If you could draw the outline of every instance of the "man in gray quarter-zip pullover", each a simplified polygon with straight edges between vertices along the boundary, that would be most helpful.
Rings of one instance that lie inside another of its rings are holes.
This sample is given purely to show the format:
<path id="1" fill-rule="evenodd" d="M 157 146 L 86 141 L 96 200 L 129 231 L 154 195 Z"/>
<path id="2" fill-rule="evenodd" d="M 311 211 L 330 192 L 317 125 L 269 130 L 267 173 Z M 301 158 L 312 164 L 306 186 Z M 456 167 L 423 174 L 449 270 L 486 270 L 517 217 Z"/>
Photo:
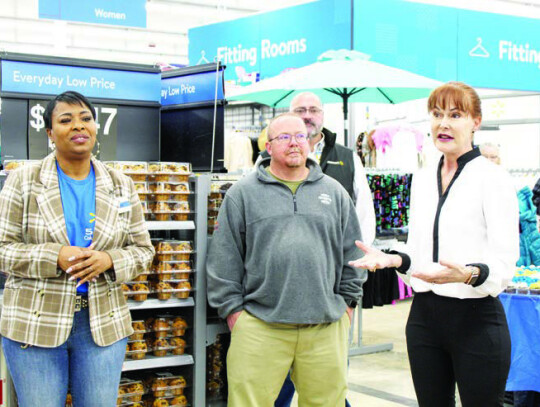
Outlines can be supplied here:
<path id="1" fill-rule="evenodd" d="M 308 136 L 304 122 L 294 114 L 287 113 L 274 118 L 269 127 L 266 147 L 271 157 L 261 161 L 256 172 L 239 181 L 228 191 L 218 216 L 218 225 L 211 242 L 207 261 L 209 302 L 229 324 L 232 334 L 228 358 L 229 406 L 272 406 L 290 368 L 298 392 L 300 406 L 344 406 L 346 391 L 346 366 L 351 309 L 346 306 L 360 300 L 366 272 L 348 267 L 348 261 L 361 255 L 353 242 L 361 235 L 353 201 L 337 181 L 323 174 L 318 164 L 307 157 L 309 153 Z"/>

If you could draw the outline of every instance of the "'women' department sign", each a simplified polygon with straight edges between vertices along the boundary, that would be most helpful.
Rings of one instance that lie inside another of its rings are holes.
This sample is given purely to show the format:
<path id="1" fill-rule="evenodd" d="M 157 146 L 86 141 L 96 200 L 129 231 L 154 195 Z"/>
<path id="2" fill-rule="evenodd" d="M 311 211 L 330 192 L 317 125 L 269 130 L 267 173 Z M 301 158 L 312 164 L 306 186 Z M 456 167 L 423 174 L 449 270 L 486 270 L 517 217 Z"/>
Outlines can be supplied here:
<path id="1" fill-rule="evenodd" d="M 75 21 L 82 22 L 147 28 L 146 27 L 146 0 L 94 0 L 90 1 L 70 0 L 39 0 L 39 18 Z"/>

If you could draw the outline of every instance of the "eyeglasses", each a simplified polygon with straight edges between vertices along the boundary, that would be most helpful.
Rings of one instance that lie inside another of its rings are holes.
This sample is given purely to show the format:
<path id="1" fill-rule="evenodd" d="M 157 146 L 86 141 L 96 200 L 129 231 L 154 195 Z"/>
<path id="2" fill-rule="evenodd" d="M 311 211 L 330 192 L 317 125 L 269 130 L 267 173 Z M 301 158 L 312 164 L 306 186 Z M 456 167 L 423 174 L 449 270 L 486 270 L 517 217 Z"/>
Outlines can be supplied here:
<path id="1" fill-rule="evenodd" d="M 322 112 L 322 109 L 315 107 L 306 108 L 304 107 L 298 107 L 293 110 L 294 113 L 298 115 L 303 115 L 307 113 L 308 112 L 313 115 L 316 115 Z"/>
<path id="2" fill-rule="evenodd" d="M 277 140 L 279 144 L 289 144 L 294 136 L 298 144 L 302 144 L 308 141 L 308 136 L 305 134 L 301 133 L 294 135 L 283 133 L 281 134 L 273 138 L 268 140 L 270 142 Z"/>

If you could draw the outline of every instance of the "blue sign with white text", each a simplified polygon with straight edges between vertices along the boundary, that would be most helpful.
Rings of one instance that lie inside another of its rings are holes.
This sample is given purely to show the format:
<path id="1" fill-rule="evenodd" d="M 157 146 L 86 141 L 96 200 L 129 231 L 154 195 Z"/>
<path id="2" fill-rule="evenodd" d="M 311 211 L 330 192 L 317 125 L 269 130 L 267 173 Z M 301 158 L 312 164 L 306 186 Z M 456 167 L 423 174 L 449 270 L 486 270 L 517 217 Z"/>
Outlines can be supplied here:
<path id="1" fill-rule="evenodd" d="M 46 19 L 53 19 L 93 23 L 147 28 L 146 27 L 146 0 L 39 0 L 39 17 Z"/>
<path id="2" fill-rule="evenodd" d="M 457 51 L 458 59 L 457 63 L 458 79 L 473 84 L 478 87 L 494 87 L 517 90 L 540 91 L 540 20 L 468 11 L 460 13 L 459 22 Z"/>
<path id="3" fill-rule="evenodd" d="M 161 105 L 166 106 L 200 102 L 213 101 L 216 96 L 216 85 L 217 87 L 217 100 L 223 99 L 223 71 L 219 71 L 217 75 L 215 71 L 201 73 L 161 79 Z"/>
<path id="4" fill-rule="evenodd" d="M 226 80 L 241 85 L 252 83 L 258 80 L 277 75 L 287 69 L 300 67 L 315 62 L 318 56 L 329 49 L 351 48 L 351 9 L 350 0 L 319 0 L 314 2 L 226 22 L 194 28 L 188 31 L 190 65 L 197 65 L 219 60 L 228 67 L 225 73 Z"/>
<path id="5" fill-rule="evenodd" d="M 354 0 L 353 35 L 355 49 L 370 55 L 374 61 L 409 71 L 443 81 L 459 80 L 478 87 L 534 91 L 540 91 L 540 20 L 520 17 L 423 4 L 400 0 Z"/>
<path id="6" fill-rule="evenodd" d="M 159 92 L 161 76 L 159 72 L 153 73 L 70 66 L 47 64 L 39 63 L 1 60 L 1 92 L 10 92 L 49 95 L 55 95 L 68 90 L 73 90 L 81 93 L 88 97 L 98 98 L 156 102 L 161 101 Z"/>

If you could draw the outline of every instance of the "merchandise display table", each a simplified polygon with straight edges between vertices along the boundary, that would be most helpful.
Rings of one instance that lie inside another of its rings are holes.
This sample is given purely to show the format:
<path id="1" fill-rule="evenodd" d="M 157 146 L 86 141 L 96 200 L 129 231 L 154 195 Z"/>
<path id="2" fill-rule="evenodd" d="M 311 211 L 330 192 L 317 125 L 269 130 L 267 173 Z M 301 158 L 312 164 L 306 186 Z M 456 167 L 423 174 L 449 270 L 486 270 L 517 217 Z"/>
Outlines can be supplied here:
<path id="1" fill-rule="evenodd" d="M 505 310 L 508 322 L 512 344 L 512 348 L 511 365 L 506 387 L 506 391 L 535 391 L 540 392 L 540 347 L 537 345 L 540 344 L 540 296 L 533 295 L 508 294 L 504 293 L 499 296 Z"/>

